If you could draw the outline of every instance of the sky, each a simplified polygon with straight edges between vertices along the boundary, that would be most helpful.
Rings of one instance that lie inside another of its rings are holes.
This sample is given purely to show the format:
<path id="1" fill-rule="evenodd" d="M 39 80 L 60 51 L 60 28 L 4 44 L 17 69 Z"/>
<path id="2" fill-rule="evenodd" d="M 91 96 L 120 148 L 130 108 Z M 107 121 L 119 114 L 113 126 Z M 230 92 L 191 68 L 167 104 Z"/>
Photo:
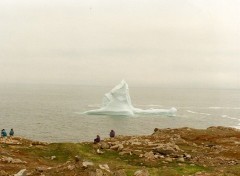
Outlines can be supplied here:
<path id="1" fill-rule="evenodd" d="M 130 84 L 134 86 L 185 87 L 196 88 L 233 88 L 240 89 L 240 0 L 124 0 L 21 0 L 0 0 L 0 83 L 47 84 L 112 85 L 114 85 L 124 79 Z"/>

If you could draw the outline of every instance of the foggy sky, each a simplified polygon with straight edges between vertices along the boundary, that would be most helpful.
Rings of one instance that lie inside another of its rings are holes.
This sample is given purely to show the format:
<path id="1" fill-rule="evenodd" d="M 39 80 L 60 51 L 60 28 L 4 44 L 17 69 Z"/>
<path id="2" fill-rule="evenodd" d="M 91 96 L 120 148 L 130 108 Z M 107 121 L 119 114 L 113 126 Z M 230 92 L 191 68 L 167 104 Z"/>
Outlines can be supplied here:
<path id="1" fill-rule="evenodd" d="M 240 88 L 240 1 L 235 0 L 119 0 L 22 0 L 0 0 L 0 83 L 78 84 L 95 85 L 114 85 L 124 79 L 131 85 L 144 86 L 187 87 Z"/>

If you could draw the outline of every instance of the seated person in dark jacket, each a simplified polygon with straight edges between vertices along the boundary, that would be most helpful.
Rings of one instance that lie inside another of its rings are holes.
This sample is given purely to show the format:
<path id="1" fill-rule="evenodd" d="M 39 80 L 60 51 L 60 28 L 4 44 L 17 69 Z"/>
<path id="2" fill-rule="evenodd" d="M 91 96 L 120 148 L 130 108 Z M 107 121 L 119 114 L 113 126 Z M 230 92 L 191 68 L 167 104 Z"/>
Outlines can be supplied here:
<path id="1" fill-rule="evenodd" d="M 13 136 L 14 134 L 14 132 L 12 128 L 9 133 L 10 136 Z"/>
<path id="2" fill-rule="evenodd" d="M 94 140 L 94 144 L 95 144 L 100 142 L 100 136 L 98 134 L 97 136 Z"/>
<path id="3" fill-rule="evenodd" d="M 10 139 L 11 141 L 13 136 L 14 136 L 14 132 L 12 128 L 9 133 Z"/>
<path id="4" fill-rule="evenodd" d="M 115 137 L 115 131 L 113 130 L 111 130 L 110 134 L 109 134 L 111 138 Z"/>

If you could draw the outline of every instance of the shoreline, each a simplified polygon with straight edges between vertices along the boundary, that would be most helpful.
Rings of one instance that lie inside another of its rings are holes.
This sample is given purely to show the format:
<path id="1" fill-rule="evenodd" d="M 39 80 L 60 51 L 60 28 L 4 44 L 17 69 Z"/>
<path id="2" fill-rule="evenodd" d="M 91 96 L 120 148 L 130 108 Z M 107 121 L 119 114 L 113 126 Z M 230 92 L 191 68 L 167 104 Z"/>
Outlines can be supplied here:
<path id="1" fill-rule="evenodd" d="M 26 175 L 65 175 L 69 176 L 78 175 L 120 175 L 118 176 L 133 175 L 139 173 L 156 176 L 160 174 L 165 175 L 182 175 L 203 176 L 216 175 L 216 176 L 229 174 L 230 175 L 240 175 L 240 130 L 228 127 L 210 127 L 206 129 L 195 129 L 186 127 L 182 128 L 171 128 L 161 129 L 155 128 L 153 134 L 149 135 L 144 135 L 124 136 L 120 135 L 113 138 L 106 138 L 96 145 L 91 142 L 82 142 L 78 143 L 68 142 L 61 142 L 53 143 L 34 141 L 19 137 L 13 137 L 13 143 L 0 143 L 0 175 L 11 175 L 19 173 L 18 176 L 24 176 L 18 172 L 22 171 Z"/>
<path id="2" fill-rule="evenodd" d="M 90 140 L 73 139 L 69 140 L 64 140 L 66 139 L 60 140 L 55 140 L 57 141 L 51 140 L 44 140 L 40 138 L 38 139 L 33 137 L 29 137 L 22 135 L 24 136 L 14 136 L 14 138 L 20 138 L 32 141 L 37 141 L 47 143 L 79 143 L 91 143 L 94 139 L 97 136 L 92 136 L 92 139 Z M 238 128 L 234 126 L 211 126 L 203 128 L 198 128 L 190 127 L 184 126 L 186 127 L 182 127 L 170 128 L 172 127 L 164 128 L 156 128 L 152 130 L 152 133 L 146 134 L 120 134 L 117 136 L 140 136 L 151 135 L 153 134 L 155 129 L 166 130 L 173 129 L 171 130 L 179 129 L 183 129 L 187 128 L 197 130 L 207 130 L 209 128 L 216 127 L 220 127 L 228 129 L 229 128 L 238 131 L 240 131 L 240 128 Z M 103 137 L 103 139 L 106 138 L 108 137 Z M 9 135 L 6 137 L 9 138 Z M 107 136 L 109 135 L 104 135 Z M 101 138 L 101 135 L 100 136 Z"/>

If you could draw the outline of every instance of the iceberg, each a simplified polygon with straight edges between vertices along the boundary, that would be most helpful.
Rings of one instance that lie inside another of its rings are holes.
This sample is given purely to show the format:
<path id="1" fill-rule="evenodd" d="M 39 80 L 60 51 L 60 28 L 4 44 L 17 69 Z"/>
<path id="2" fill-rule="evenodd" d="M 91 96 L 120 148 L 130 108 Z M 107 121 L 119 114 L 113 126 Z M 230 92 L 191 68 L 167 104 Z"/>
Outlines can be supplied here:
<path id="1" fill-rule="evenodd" d="M 111 115 L 128 116 L 132 116 L 136 114 L 153 115 L 161 114 L 165 114 L 170 116 L 174 116 L 177 110 L 176 108 L 164 109 L 153 109 L 155 108 L 147 109 L 141 109 L 133 107 L 129 93 L 129 91 L 128 84 L 123 80 L 122 79 L 121 83 L 116 86 L 109 92 L 104 95 L 101 108 L 84 112 L 84 114 L 101 115 Z"/>

